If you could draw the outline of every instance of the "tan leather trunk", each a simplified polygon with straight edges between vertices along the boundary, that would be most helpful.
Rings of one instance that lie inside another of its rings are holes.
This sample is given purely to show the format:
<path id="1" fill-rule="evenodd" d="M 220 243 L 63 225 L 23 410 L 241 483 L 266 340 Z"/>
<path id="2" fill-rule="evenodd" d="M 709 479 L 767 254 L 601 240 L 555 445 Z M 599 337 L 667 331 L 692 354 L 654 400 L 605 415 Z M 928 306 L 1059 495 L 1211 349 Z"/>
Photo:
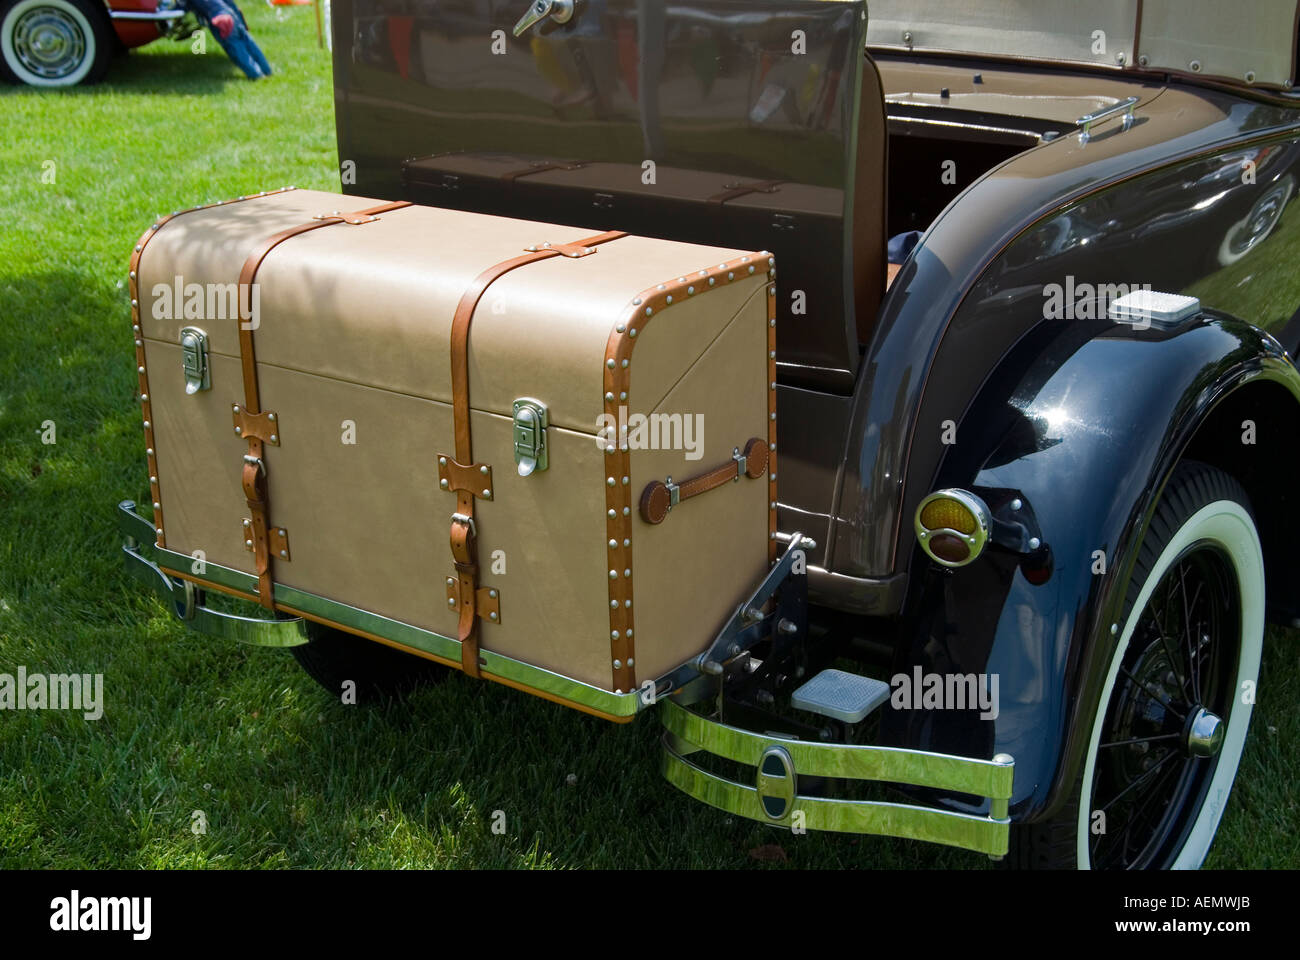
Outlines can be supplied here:
<path id="1" fill-rule="evenodd" d="M 279 609 L 273 590 L 282 585 L 453 639 L 464 639 L 465 590 L 470 588 L 474 639 L 480 648 L 608 691 L 627 692 L 664 675 L 703 650 L 730 613 L 767 570 L 773 553 L 776 463 L 772 262 L 766 253 L 709 247 L 546 224 L 303 190 L 287 190 L 186 211 L 147 231 L 132 257 L 132 287 L 151 488 L 160 546 L 257 576 Z M 188 393 L 183 329 L 204 334 L 207 383 Z M 519 400 L 545 408 L 544 464 L 529 472 L 532 432 Z M 457 569 L 451 538 L 469 529 L 463 514 L 472 515 L 477 570 Z M 461 312 L 465 383 L 456 381 L 453 342 Z M 695 495 L 687 480 L 712 472 L 710 488 Z M 244 278 L 243 323 L 231 292 Z M 469 440 L 473 459 L 458 461 L 458 444 Z M 249 533 L 262 514 L 265 540 Z M 670 511 L 671 477 L 682 497 Z M 477 674 L 478 656 L 457 665 Z M 456 417 L 457 392 L 468 416 Z M 370 216 L 333 216 L 381 208 Z"/>

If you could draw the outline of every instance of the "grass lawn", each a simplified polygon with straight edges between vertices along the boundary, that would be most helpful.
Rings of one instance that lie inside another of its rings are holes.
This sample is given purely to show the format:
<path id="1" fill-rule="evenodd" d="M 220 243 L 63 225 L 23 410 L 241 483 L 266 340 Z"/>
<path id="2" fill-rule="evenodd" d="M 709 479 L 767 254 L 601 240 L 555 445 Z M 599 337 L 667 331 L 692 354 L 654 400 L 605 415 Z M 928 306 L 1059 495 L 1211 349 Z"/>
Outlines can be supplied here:
<path id="1" fill-rule="evenodd" d="M 210 40 L 205 56 L 166 41 L 117 61 L 100 87 L 53 93 L 6 87 L 0 97 L 0 672 L 104 673 L 106 710 L 98 722 L 56 711 L 0 713 L 0 867 L 932 867 L 989 868 L 984 857 L 893 840 L 822 835 L 794 837 L 718 813 L 677 793 L 660 779 L 654 717 L 621 728 L 459 673 L 401 705 L 345 707 L 316 687 L 285 652 L 215 642 L 185 631 L 121 569 L 113 510 L 120 498 L 148 499 L 125 279 L 127 254 L 156 213 L 284 185 L 338 189 L 329 58 L 316 44 L 313 13 L 304 7 L 283 15 L 250 2 L 247 19 L 278 74 L 266 82 L 248 82 Z M 1296 784 L 1300 784 L 1300 665 L 1295 634 L 1273 634 L 1267 651 L 1253 734 L 1210 866 L 1300 867 Z M 757 860 L 750 850 L 779 843 L 788 859 Z M 203 811 L 207 833 L 191 832 L 195 811 Z M 55 444 L 41 443 L 45 422 L 54 421 Z M 505 812 L 506 833 L 490 829 L 497 810 Z"/>

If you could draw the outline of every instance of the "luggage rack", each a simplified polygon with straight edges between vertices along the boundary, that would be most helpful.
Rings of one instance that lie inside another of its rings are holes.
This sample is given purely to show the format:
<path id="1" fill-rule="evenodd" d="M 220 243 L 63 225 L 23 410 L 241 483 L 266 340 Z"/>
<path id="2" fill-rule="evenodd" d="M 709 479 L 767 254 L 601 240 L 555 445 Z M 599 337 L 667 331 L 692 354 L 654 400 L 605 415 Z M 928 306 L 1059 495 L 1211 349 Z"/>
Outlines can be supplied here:
<path id="1" fill-rule="evenodd" d="M 204 560 L 201 575 L 194 573 L 195 557 L 154 545 L 154 523 L 138 513 L 134 501 L 120 501 L 117 511 L 119 531 L 124 536 L 123 559 L 130 574 L 153 588 L 185 625 L 211 635 L 263 646 L 286 647 L 308 643 L 304 620 L 313 620 L 373 639 L 381 638 L 454 668 L 460 668 L 460 642 L 417 627 L 278 583 L 274 585 L 275 606 L 284 619 L 263 619 L 238 616 L 204 606 L 201 591 L 210 588 L 257 602 L 257 576 Z M 483 677 L 616 722 L 629 722 L 653 700 L 644 690 L 618 694 L 488 650 L 480 650 Z M 143 552 L 147 544 L 153 559 Z"/>

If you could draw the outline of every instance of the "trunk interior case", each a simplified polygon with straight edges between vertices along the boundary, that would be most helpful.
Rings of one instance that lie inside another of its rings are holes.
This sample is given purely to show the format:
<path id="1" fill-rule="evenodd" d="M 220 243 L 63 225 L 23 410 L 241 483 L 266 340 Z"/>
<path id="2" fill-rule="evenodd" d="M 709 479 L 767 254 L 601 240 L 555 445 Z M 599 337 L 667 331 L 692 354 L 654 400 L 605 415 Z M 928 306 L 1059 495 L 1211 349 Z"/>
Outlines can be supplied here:
<path id="1" fill-rule="evenodd" d="M 489 285 L 474 311 L 467 349 L 474 461 L 491 466 L 492 497 L 475 501 L 480 586 L 499 591 L 498 619 L 479 625 L 481 648 L 608 690 L 626 692 L 669 671 L 702 650 L 770 563 L 774 550 L 776 490 L 774 264 L 769 254 L 626 236 L 581 257 L 556 256 L 517 268 Z M 458 620 L 447 585 L 455 573 L 447 534 L 457 495 L 440 487 L 439 457 L 455 454 L 450 353 L 452 319 L 464 293 L 483 271 L 541 244 L 573 244 L 591 230 L 410 205 L 361 224 L 334 223 L 280 242 L 263 260 L 250 295 L 261 410 L 276 414 L 276 441 L 264 451 L 270 525 L 286 530 L 292 549 L 272 560 L 273 581 L 454 639 Z M 235 430 L 232 408 L 244 402 L 239 327 L 229 294 L 251 252 L 271 236 L 322 215 L 366 209 L 382 201 L 291 189 L 188 211 L 145 233 L 134 257 L 136 338 L 151 483 L 160 546 L 253 573 L 242 520 L 250 515 L 240 477 L 248 444 Z M 647 523 L 638 511 L 641 494 L 653 481 L 683 481 L 725 465 L 755 437 L 768 448 L 767 470 L 679 502 L 660 524 Z M 526 398 L 545 404 L 547 466 L 523 477 L 515 466 L 515 401 Z M 208 387 L 187 394 L 181 331 L 196 326 L 206 335 Z"/>

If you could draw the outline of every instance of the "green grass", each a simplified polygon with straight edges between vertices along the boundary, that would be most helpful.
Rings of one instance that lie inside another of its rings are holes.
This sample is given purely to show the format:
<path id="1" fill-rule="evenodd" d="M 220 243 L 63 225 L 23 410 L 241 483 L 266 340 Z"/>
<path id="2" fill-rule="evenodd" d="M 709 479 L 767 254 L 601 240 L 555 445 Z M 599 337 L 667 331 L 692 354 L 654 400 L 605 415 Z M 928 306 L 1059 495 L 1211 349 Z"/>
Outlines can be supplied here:
<path id="1" fill-rule="evenodd" d="M 294 10 L 282 21 L 263 5 L 248 4 L 250 26 L 279 73 L 268 81 L 249 83 L 212 43 L 205 57 L 163 42 L 116 62 L 105 85 L 56 94 L 11 88 L 0 91 L 0 593 L 0 671 L 104 673 L 107 707 L 98 722 L 61 712 L 0 712 L 0 867 L 865 867 L 989 867 L 982 857 L 894 840 L 818 835 L 795 837 L 718 813 L 675 792 L 659 777 L 655 718 L 620 728 L 504 688 L 455 676 L 399 705 L 345 707 L 319 690 L 284 652 L 219 643 L 187 632 L 121 571 L 113 509 L 119 498 L 147 498 L 125 281 L 127 254 L 157 212 L 284 185 L 337 188 L 329 57 L 316 47 L 311 10 Z M 1254 734 L 1210 864 L 1223 867 L 1300 865 L 1296 801 L 1300 679 L 1294 635 L 1276 635 L 1266 654 Z M 789 860 L 758 861 L 751 849 L 778 843 Z M 41 424 L 54 420 L 57 443 L 41 444 Z M 196 809 L 208 820 L 206 835 L 190 831 Z M 497 810 L 505 813 L 505 834 L 490 829 Z M 56 182 L 41 181 L 52 160 Z"/>

